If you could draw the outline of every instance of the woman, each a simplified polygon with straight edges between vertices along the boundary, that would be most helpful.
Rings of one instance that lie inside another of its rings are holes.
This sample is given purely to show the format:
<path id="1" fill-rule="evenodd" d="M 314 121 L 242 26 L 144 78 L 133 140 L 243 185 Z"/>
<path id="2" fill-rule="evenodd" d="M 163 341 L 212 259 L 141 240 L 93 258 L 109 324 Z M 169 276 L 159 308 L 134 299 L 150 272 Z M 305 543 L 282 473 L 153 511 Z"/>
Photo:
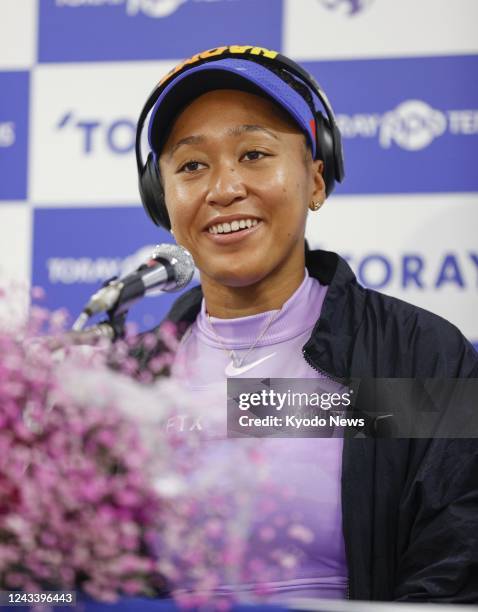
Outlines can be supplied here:
<path id="1" fill-rule="evenodd" d="M 343 174 L 340 136 L 324 92 L 298 65 L 268 49 L 232 46 L 209 50 L 183 62 L 163 79 L 146 104 L 138 125 L 137 150 L 142 202 L 154 222 L 172 230 L 176 241 L 190 251 L 201 274 L 201 285 L 178 298 L 168 317 L 185 331 L 178 354 L 176 372 L 196 388 L 223 384 L 226 377 L 324 378 L 342 382 L 351 378 L 477 378 L 478 356 L 456 328 L 439 317 L 395 299 L 360 287 L 346 262 L 334 253 L 307 250 L 304 235 L 307 215 L 316 213 Z M 371 600 L 478 602 L 478 452 L 475 440 L 344 438 L 331 439 L 269 440 L 270 463 L 281 475 L 294 477 L 302 493 L 296 500 L 303 520 L 314 536 L 291 583 L 272 585 L 276 593 Z M 149 138 L 151 153 L 143 166 L 140 149 L 142 126 L 150 111 Z M 158 349 L 140 351 L 144 366 Z"/>

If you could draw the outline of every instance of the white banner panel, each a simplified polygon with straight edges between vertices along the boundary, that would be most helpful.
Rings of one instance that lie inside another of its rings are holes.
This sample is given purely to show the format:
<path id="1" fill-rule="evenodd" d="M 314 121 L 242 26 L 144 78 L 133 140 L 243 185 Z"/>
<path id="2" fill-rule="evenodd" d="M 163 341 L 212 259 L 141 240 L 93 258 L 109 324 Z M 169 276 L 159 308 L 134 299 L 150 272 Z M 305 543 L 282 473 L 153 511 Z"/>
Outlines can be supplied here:
<path id="1" fill-rule="evenodd" d="M 10 323 L 23 317 L 26 311 L 28 297 L 26 290 L 30 282 L 31 252 L 31 209 L 26 202 L 2 202 L 0 205 L 0 320 L 5 319 Z M 1 295 L 5 291 L 5 300 Z"/>
<path id="2" fill-rule="evenodd" d="M 399 298 L 441 315 L 458 326 L 465 335 L 475 343 L 478 339 L 478 243 L 476 233 L 478 225 L 478 194 L 438 194 L 432 195 L 362 196 L 333 196 L 318 213 L 310 213 L 307 234 L 310 245 L 338 252 L 347 259 L 362 284 Z"/>
<path id="3" fill-rule="evenodd" d="M 0 0 L 0 69 L 5 70 L 30 68 L 36 60 L 37 34 L 37 0 Z"/>
<path id="4" fill-rule="evenodd" d="M 478 19 L 478 2 L 473 0 L 284 0 L 284 53 L 300 59 L 319 59 L 435 55 L 476 53 L 478 49 L 477 23 Z"/>
<path id="5" fill-rule="evenodd" d="M 160 62 L 47 65 L 37 66 L 32 75 L 32 86 L 35 94 L 32 101 L 32 124 L 30 197 L 35 205 L 106 204 L 131 204 L 139 201 L 134 148 L 136 122 L 143 105 L 156 83 L 177 62 L 159 61 Z"/>

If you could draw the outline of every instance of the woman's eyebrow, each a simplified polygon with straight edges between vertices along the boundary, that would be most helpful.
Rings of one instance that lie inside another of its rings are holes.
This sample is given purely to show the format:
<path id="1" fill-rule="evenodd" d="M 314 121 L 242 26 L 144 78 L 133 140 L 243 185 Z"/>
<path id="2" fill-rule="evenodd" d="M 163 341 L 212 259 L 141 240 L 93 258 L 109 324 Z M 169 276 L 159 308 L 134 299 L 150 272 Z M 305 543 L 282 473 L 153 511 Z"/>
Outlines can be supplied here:
<path id="1" fill-rule="evenodd" d="M 263 132 L 267 134 L 277 140 L 279 139 L 276 134 L 272 131 L 262 126 L 254 124 L 247 124 L 239 126 L 229 129 L 228 133 L 234 136 L 239 136 L 245 133 L 259 131 Z"/>
<path id="2" fill-rule="evenodd" d="M 227 130 L 227 134 L 233 136 L 240 136 L 246 133 L 259 131 L 263 132 L 277 140 L 279 139 L 274 132 L 260 125 L 248 124 L 234 127 Z M 206 139 L 206 137 L 202 135 L 192 135 L 181 139 L 174 145 L 169 154 L 170 159 L 179 148 L 184 145 L 194 145 L 203 143 Z"/>
<path id="3" fill-rule="evenodd" d="M 180 146 L 191 144 L 193 145 L 196 144 L 204 143 L 205 137 L 201 135 L 193 135 L 181 139 L 177 142 L 171 150 L 169 154 L 169 158 L 171 158 Z"/>

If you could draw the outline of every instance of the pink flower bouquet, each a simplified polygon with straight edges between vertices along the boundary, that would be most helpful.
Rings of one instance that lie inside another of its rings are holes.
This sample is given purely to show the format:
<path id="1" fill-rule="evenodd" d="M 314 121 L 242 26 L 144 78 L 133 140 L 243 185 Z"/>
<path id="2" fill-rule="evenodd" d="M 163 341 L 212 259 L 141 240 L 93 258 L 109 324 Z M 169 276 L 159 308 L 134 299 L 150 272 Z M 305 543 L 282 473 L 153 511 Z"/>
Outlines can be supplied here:
<path id="1" fill-rule="evenodd" d="M 211 401 L 202 404 L 172 379 L 160 377 L 155 384 L 145 385 L 124 374 L 136 372 L 136 364 L 131 360 L 128 342 L 116 348 L 116 371 L 111 368 L 111 351 L 101 346 L 84 351 L 65 342 L 60 351 L 51 349 L 51 343 L 35 340 L 41 328 L 49 325 L 49 331 L 58 334 L 64 328 L 64 315 L 34 308 L 28 325 L 12 330 L 0 324 L 0 588 L 7 590 L 81 590 L 101 601 L 112 601 L 123 595 L 156 596 L 168 592 L 187 605 L 209 600 L 218 585 L 249 582 L 264 583 L 271 578 L 271 566 L 291 568 L 291 554 L 283 555 L 268 535 L 268 560 L 248 555 L 248 542 L 253 516 L 253 501 L 259 489 L 266 490 L 267 484 L 260 452 L 250 439 L 230 445 L 224 439 L 204 453 L 204 430 L 190 426 L 205 410 L 211 415 Z M 147 383 L 166 371 L 174 348 L 174 334 L 166 328 L 164 342 L 167 349 L 153 364 Z M 271 516 L 284 532 L 288 517 Z M 262 518 L 267 517 L 267 508 L 261 508 Z"/>

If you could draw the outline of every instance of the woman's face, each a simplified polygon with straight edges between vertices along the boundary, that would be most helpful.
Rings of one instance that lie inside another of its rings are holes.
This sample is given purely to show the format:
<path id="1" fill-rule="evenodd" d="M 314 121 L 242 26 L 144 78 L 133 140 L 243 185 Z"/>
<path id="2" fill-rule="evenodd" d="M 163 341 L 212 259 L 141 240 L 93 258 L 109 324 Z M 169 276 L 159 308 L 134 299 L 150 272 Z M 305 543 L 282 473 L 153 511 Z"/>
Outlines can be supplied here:
<path id="1" fill-rule="evenodd" d="M 160 168 L 170 220 L 176 240 L 191 252 L 203 280 L 231 287 L 244 287 L 272 278 L 297 272 L 297 265 L 303 269 L 305 225 L 309 202 L 325 200 L 325 188 L 321 172 L 323 162 L 313 161 L 302 133 L 284 112 L 263 97 L 235 90 L 217 90 L 198 97 L 178 116 L 160 157 Z"/>

